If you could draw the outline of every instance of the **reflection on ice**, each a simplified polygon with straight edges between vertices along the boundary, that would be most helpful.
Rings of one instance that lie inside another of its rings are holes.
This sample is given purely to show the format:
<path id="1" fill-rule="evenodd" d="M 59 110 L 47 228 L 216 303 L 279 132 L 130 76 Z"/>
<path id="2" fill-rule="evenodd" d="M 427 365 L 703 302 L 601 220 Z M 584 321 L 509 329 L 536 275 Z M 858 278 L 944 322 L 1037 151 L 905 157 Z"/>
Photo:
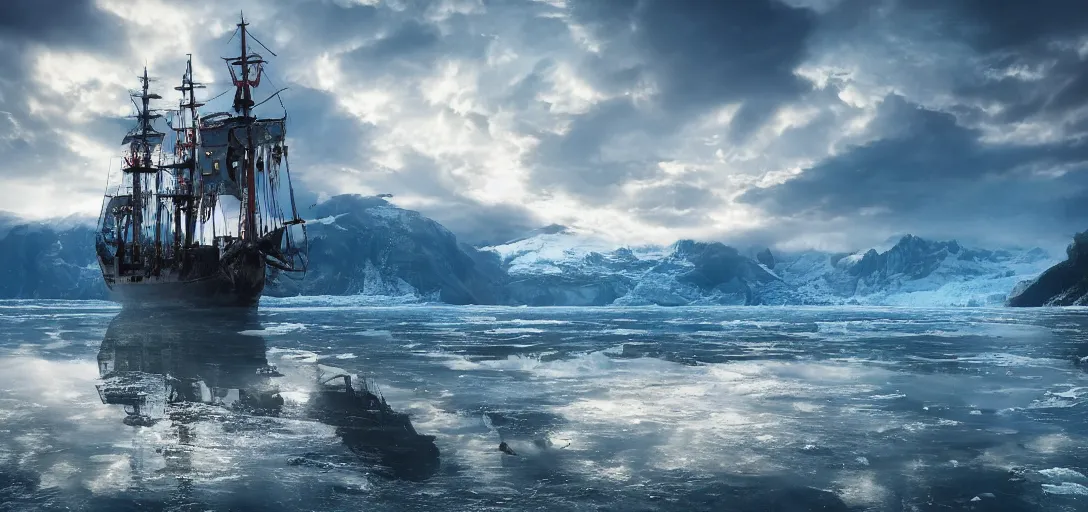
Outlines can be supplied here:
<path id="1" fill-rule="evenodd" d="M 171 431 L 163 433 L 176 440 L 177 448 L 159 449 L 168 460 L 188 465 L 193 451 L 200 451 L 204 443 L 199 437 L 209 421 L 247 423 L 246 417 L 278 417 L 318 422 L 334 427 L 335 433 L 348 448 L 396 478 L 426 479 L 437 471 L 439 455 L 433 436 L 418 435 L 407 415 L 394 411 L 383 397 L 371 390 L 366 380 L 330 366 L 318 364 L 308 356 L 294 361 L 302 372 L 312 373 L 311 380 L 288 394 L 282 392 L 277 379 L 285 375 L 267 362 L 265 340 L 254 333 L 263 332 L 252 313 L 204 313 L 198 316 L 124 311 L 110 323 L 97 356 L 102 382 L 96 387 L 103 403 L 123 406 L 125 425 L 149 427 L 168 418 Z M 285 407 L 285 395 L 307 399 L 303 407 Z M 188 466 L 171 468 L 175 474 L 186 474 Z"/>
<path id="2" fill-rule="evenodd" d="M 372 459 L 383 467 L 390 468 L 395 475 L 411 479 L 426 479 L 437 471 L 440 453 L 434 443 L 434 436 L 417 434 L 407 414 L 395 412 L 377 390 L 372 390 L 367 382 L 338 368 L 317 364 L 317 387 L 307 403 L 307 416 L 336 427 L 337 434 L 353 452 Z"/>

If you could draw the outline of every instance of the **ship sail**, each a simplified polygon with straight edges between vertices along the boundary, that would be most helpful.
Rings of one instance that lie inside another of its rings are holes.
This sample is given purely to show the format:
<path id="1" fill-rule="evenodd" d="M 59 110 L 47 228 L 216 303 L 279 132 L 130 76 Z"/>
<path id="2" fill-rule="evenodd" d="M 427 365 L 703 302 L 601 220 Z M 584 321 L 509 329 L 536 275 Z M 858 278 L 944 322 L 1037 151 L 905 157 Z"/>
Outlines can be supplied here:
<path id="1" fill-rule="evenodd" d="M 127 306 L 171 303 L 255 305 L 267 280 L 280 275 L 302 275 L 307 267 L 305 223 L 298 216 L 288 161 L 286 110 L 280 117 L 262 118 L 255 115 L 254 89 L 260 86 L 266 60 L 248 48 L 248 24 L 243 19 L 238 25 L 241 48 L 240 57 L 225 58 L 235 91 L 232 112 L 201 113 L 204 102 L 195 93 L 205 87 L 194 80 L 191 54 L 179 85 L 174 88 L 182 96 L 166 121 L 175 135 L 171 141 L 156 125 L 164 115 L 152 103 L 163 98 L 151 90 L 151 81 L 145 68 L 140 89 L 132 94 L 136 110 L 136 126 L 120 141 L 124 147 L 122 178 L 106 190 L 95 247 L 104 278 L 114 297 Z"/>

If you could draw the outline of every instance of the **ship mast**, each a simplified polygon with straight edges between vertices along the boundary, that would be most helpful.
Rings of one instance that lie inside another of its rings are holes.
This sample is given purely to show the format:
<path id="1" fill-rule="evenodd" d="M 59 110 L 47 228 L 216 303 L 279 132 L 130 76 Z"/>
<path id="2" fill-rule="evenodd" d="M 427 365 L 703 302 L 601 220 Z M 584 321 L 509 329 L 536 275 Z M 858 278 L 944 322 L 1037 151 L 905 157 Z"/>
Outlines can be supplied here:
<path id="1" fill-rule="evenodd" d="M 181 200 L 184 200 L 184 240 L 179 230 L 175 232 L 175 250 L 190 247 L 193 243 L 193 239 L 196 228 L 196 214 L 195 210 L 196 186 L 195 164 L 199 145 L 199 118 L 197 108 L 204 105 L 196 100 L 195 89 L 205 87 L 193 81 L 192 55 L 188 54 L 186 69 L 181 86 L 174 88 L 182 93 L 182 101 L 179 106 L 183 111 L 188 110 L 189 116 L 189 126 L 182 126 L 180 130 L 182 134 L 183 159 L 182 166 L 177 172 L 187 172 L 186 187 L 179 187 L 175 201 L 176 212 L 182 210 Z M 175 220 L 175 226 L 180 227 L 181 219 L 179 215 Z"/>
<path id="2" fill-rule="evenodd" d="M 250 242 L 256 242 L 259 235 L 257 231 L 257 208 L 256 201 L 257 189 L 255 172 L 254 168 L 255 150 L 252 138 L 252 122 L 251 109 L 254 105 L 251 88 L 259 84 L 261 70 L 260 65 L 264 62 L 259 57 L 251 60 L 248 52 L 247 41 L 247 25 L 243 15 L 238 26 L 240 34 L 241 56 L 231 62 L 231 69 L 237 91 L 233 106 L 235 111 L 240 113 L 246 125 L 246 145 L 243 164 L 246 175 L 245 189 L 246 193 L 243 239 Z M 258 65 L 256 69 L 257 76 L 251 82 L 249 65 Z M 240 66 L 240 80 L 234 73 L 234 65 Z"/>
<path id="3" fill-rule="evenodd" d="M 142 89 L 140 93 L 132 96 L 140 99 L 139 112 L 136 116 L 139 120 L 138 131 L 127 136 L 125 142 L 130 143 L 130 155 L 126 166 L 123 170 L 128 173 L 132 174 L 132 215 L 133 231 L 132 264 L 136 267 L 141 266 L 141 255 L 143 220 L 143 174 L 158 172 L 151 165 L 152 138 L 161 141 L 162 134 L 154 130 L 151 124 L 154 119 L 162 116 L 157 113 L 150 113 L 150 99 L 161 99 L 160 95 L 149 92 L 149 79 L 146 67 L 141 77 Z"/>

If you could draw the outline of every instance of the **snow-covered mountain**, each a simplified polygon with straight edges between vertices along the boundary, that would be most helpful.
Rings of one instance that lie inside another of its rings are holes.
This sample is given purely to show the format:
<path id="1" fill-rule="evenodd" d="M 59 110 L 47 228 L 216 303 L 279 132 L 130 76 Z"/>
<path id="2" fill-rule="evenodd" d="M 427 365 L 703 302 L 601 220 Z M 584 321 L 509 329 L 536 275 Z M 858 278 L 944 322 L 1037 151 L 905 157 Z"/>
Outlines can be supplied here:
<path id="1" fill-rule="evenodd" d="M 482 248 L 497 255 L 512 278 L 511 298 L 530 304 L 565 305 L 614 304 L 618 305 L 779 304 L 843 304 L 961 306 L 1001 305 L 1018 282 L 1035 277 L 1055 261 L 1040 249 L 1009 251 L 995 251 L 964 248 L 955 241 L 935 242 L 908 235 L 884 252 L 872 250 L 850 254 L 832 254 L 814 251 L 776 255 L 766 248 L 749 257 L 724 244 L 681 241 L 668 247 L 616 247 L 574 230 L 553 226 L 539 233 L 507 244 Z"/>
<path id="2" fill-rule="evenodd" d="M 107 294 L 93 250 L 94 229 L 84 224 L 37 222 L 28 222 L 11 219 L 5 233 L 0 234 L 0 298 L 47 299 L 103 299 Z"/>
<path id="3" fill-rule="evenodd" d="M 700 305 L 721 304 L 740 305 L 758 303 L 758 290 L 775 288 L 777 278 L 763 266 L 741 255 L 734 249 L 719 243 L 708 243 L 685 240 L 668 247 L 654 246 L 627 247 L 618 245 L 586 231 L 552 225 L 526 237 L 502 245 L 485 247 L 480 250 L 496 254 L 509 274 L 508 297 L 511 302 L 535 305 Z"/>
<path id="4" fill-rule="evenodd" d="M 479 250 L 495 253 L 500 257 L 508 272 L 513 275 L 546 274 L 558 274 L 575 270 L 572 266 L 583 266 L 587 264 L 586 258 L 594 253 L 602 255 L 610 254 L 619 249 L 619 245 L 589 231 L 554 224 L 530 232 L 524 236 L 501 245 L 484 247 Z M 663 257 L 662 248 L 653 246 L 625 248 L 642 259 Z"/>
<path id="5" fill-rule="evenodd" d="M 495 255 L 509 277 L 506 287 L 506 302 L 510 304 L 544 305 L 603 305 L 612 304 L 629 293 L 635 281 L 662 257 L 662 248 L 653 247 L 633 249 L 619 246 L 593 233 L 552 224 L 505 244 L 480 248 L 482 253 Z"/>
<path id="6" fill-rule="evenodd" d="M 307 210 L 311 269 L 301 282 L 277 275 L 266 289 L 266 295 L 350 295 L 387 298 L 394 301 L 436 301 L 459 304 L 550 305 L 660 305 L 849 304 L 947 306 L 1002 305 L 1017 283 L 1034 279 L 1056 261 L 1040 249 L 992 251 L 966 248 L 955 242 L 935 242 L 907 235 L 887 251 L 870 250 L 851 254 L 832 254 L 812 251 L 784 255 L 767 249 L 742 252 L 721 243 L 683 240 L 668 246 L 623 247 L 594 232 L 554 225 L 536 230 L 508 243 L 476 249 L 462 243 L 442 225 L 414 211 L 399 208 L 381 198 L 343 194 Z M 9 232 L 0 234 L 0 298 L 105 298 L 105 289 L 93 256 L 93 227 L 64 220 L 48 224 L 7 220 Z"/>
<path id="7" fill-rule="evenodd" d="M 455 235 L 438 223 L 414 211 L 398 208 L 381 198 L 341 194 L 319 204 L 308 212 L 310 268 L 303 280 L 295 281 L 284 275 L 278 276 L 266 290 L 266 295 L 366 295 L 396 297 L 401 301 L 406 297 L 457 304 L 501 304 L 506 274 L 498 266 L 496 258 L 459 243 Z"/>
<path id="8" fill-rule="evenodd" d="M 849 303 L 881 305 L 950 306 L 1001 306 L 1018 281 L 1034 278 L 1055 261 L 1042 249 L 996 251 L 966 248 L 954 241 L 931 241 L 907 234 L 887 251 L 881 252 L 874 250 L 842 255 L 813 252 L 780 256 L 776 271 L 790 287 L 790 293 L 781 300 L 786 303 L 826 304 Z"/>
<path id="9" fill-rule="evenodd" d="M 25 222 L 16 215 L 5 211 L 0 210 L 0 239 L 2 239 L 10 230 L 14 226 Z"/>

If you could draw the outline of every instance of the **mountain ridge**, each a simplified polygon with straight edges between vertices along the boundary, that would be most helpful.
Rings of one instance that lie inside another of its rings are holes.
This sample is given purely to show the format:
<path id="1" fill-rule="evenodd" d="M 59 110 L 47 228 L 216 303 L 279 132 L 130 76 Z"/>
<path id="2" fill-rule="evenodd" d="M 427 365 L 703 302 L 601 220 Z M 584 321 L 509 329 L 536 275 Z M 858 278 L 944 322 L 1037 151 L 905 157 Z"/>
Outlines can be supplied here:
<path id="1" fill-rule="evenodd" d="M 977 306 L 1002 304 L 1018 281 L 1034 277 L 1052 262 L 1045 250 L 1034 248 L 1026 250 L 995 250 L 967 248 L 955 241 L 932 241 L 908 234 L 882 253 L 873 249 L 851 253 L 832 253 L 813 251 L 774 254 L 769 248 L 755 249 L 743 253 L 720 242 L 679 241 L 669 246 L 618 247 L 611 250 L 600 249 L 598 240 L 591 240 L 579 247 L 577 237 L 566 233 L 565 240 L 555 235 L 538 235 L 539 240 L 520 238 L 509 244 L 480 248 L 498 254 L 509 273 L 537 281 L 537 287 L 563 287 L 584 290 L 596 283 L 608 283 L 606 294 L 588 304 L 625 304 L 692 305 L 705 304 L 804 304 L 823 305 L 846 304 L 876 304 Z M 714 291 L 702 287 L 700 294 L 684 284 L 694 272 L 729 273 L 732 284 L 716 283 Z M 718 261 L 687 261 L 690 247 L 705 247 L 728 251 L 732 258 Z M 558 301 L 537 298 L 537 304 L 553 304 Z"/>
<path id="2" fill-rule="evenodd" d="M 766 247 L 743 252 L 719 241 L 680 240 L 670 245 L 621 246 L 590 232 L 556 224 L 538 228 L 505 243 L 477 248 L 464 243 L 439 223 L 415 211 L 398 208 L 384 198 L 344 194 L 317 204 L 307 213 L 310 238 L 310 271 L 301 282 L 282 274 L 271 277 L 266 295 L 282 297 L 300 295 L 359 295 L 462 304 L 558 306 L 615 305 L 756 305 L 761 304 L 1002 305 L 1018 282 L 1034 279 L 1053 262 L 1043 250 L 995 250 L 967 248 L 955 241 L 933 241 L 907 234 L 886 251 L 871 250 L 837 254 L 818 251 L 776 252 Z M 0 238 L 0 258 L 7 274 L 0 286 L 0 298 L 105 298 L 105 290 L 93 255 L 93 227 L 59 221 L 14 223 Z"/>

